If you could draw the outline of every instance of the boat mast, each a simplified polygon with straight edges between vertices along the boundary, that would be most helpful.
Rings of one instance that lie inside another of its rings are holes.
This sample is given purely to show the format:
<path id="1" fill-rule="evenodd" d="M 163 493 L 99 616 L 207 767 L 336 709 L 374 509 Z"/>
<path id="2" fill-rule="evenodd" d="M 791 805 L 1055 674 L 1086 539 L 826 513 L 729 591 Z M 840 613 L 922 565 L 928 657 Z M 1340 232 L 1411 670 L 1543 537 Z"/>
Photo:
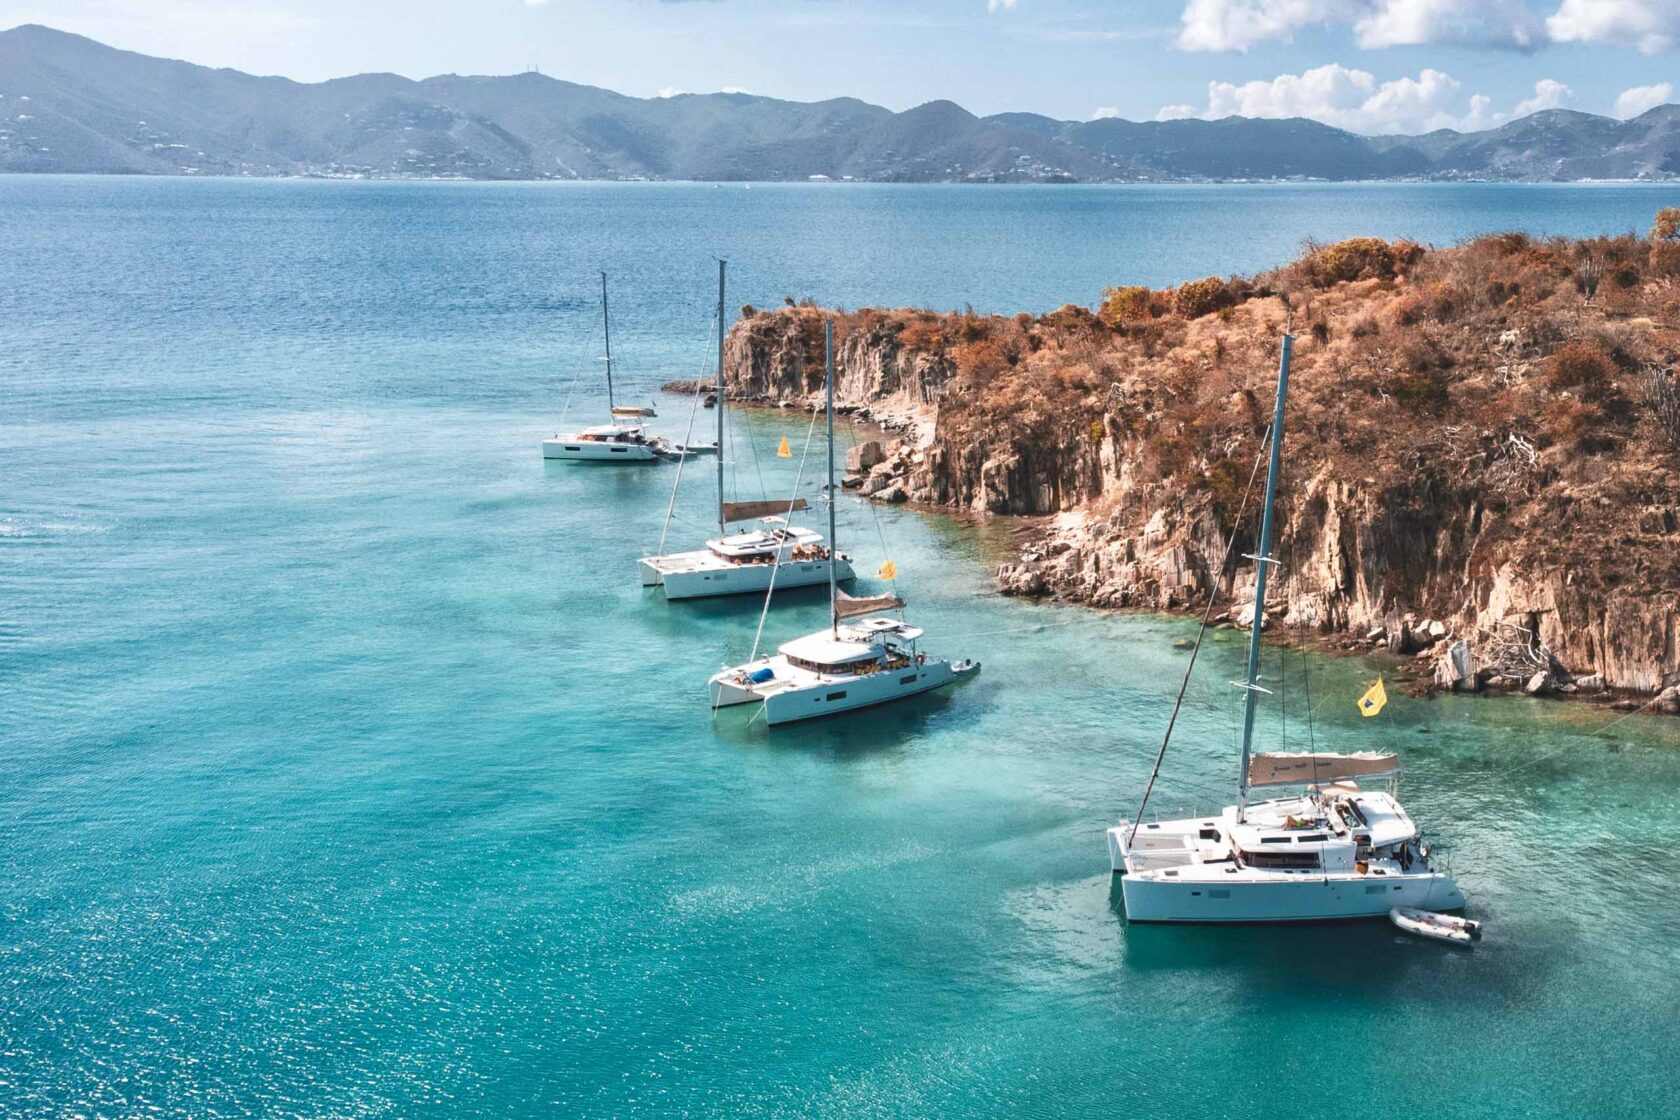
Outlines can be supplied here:
<path id="1" fill-rule="evenodd" d="M 834 411 L 833 322 L 828 318 L 825 322 L 825 369 L 827 448 L 827 480 L 828 518 L 829 578 L 831 613 L 831 630 L 837 637 L 838 625 L 837 578 L 836 567 L 837 553 L 836 530 L 836 497 L 834 489 L 835 460 Z"/>
<path id="2" fill-rule="evenodd" d="M 612 376 L 612 359 L 610 339 L 610 324 L 608 312 L 607 275 L 604 270 L 601 275 L 603 326 L 606 353 L 605 358 L 607 387 L 609 399 L 609 413 L 615 405 Z"/>
<path id="3" fill-rule="evenodd" d="M 1285 411 L 1292 345 L 1292 336 L 1285 332 L 1282 339 L 1268 470 L 1257 553 L 1252 557 L 1256 562 L 1256 575 L 1254 609 L 1244 684 L 1245 694 L 1241 765 L 1236 816 L 1239 823 L 1244 820 L 1249 786 L 1249 772 L 1253 733 L 1258 697 L 1263 690 L 1258 685 L 1259 669 L 1265 613 L 1264 608 L 1269 566 L 1275 562 L 1270 556 L 1274 506 L 1281 463 Z"/>
<path id="4" fill-rule="evenodd" d="M 726 261 L 719 258 L 718 266 L 716 399 L 717 438 L 717 502 L 720 536 L 725 536 L 729 533 L 724 511 L 725 476 L 724 459 L 724 421 L 725 399 L 724 350 L 725 322 L 725 287 Z"/>

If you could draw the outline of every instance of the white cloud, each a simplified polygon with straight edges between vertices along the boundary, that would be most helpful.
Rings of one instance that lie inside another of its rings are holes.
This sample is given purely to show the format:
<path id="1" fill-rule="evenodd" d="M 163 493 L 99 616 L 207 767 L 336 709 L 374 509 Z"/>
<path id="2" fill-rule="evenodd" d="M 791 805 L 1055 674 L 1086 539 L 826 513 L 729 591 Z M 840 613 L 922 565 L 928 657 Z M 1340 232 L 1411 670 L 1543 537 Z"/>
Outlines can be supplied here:
<path id="1" fill-rule="evenodd" d="M 1534 8 L 1535 0 L 1184 0 L 1177 43 L 1181 49 L 1193 51 L 1244 51 L 1265 42 L 1290 40 L 1297 30 L 1320 26 L 1350 27 L 1359 46 L 1366 49 L 1441 44 L 1468 44 L 1530 50 L 1550 39 L 1621 42 L 1654 52 L 1680 41 L 1680 4 L 1673 0 L 1552 0 L 1562 5 L 1549 20 L 1542 20 Z"/>
<path id="2" fill-rule="evenodd" d="M 1354 27 L 1359 46 L 1369 48 L 1448 43 L 1471 43 L 1529 49 L 1544 39 L 1543 23 L 1522 0 L 1377 0 L 1367 5 L 1370 10 L 1355 20 Z"/>
<path id="3" fill-rule="evenodd" d="M 1573 97 L 1573 92 L 1567 85 L 1554 79 L 1543 79 L 1536 83 L 1534 96 L 1518 103 L 1512 112 L 1512 117 L 1522 117 L 1544 110 L 1557 108 Z"/>
<path id="4" fill-rule="evenodd" d="M 1620 119 L 1630 119 L 1638 116 L 1651 109 L 1670 102 L 1673 98 L 1674 90 L 1673 85 L 1667 81 L 1656 84 L 1629 88 L 1621 93 L 1616 99 L 1613 114 Z"/>
<path id="5" fill-rule="evenodd" d="M 686 91 L 676 87 L 661 87 L 658 91 L 657 98 L 665 99 L 685 95 Z"/>
<path id="6" fill-rule="evenodd" d="M 1096 108 L 1092 113 L 1091 120 L 1113 119 L 1121 118 L 1121 111 L 1116 107 L 1105 106 Z"/>
<path id="7" fill-rule="evenodd" d="M 1189 105 L 1168 105 L 1156 117 L 1165 120 L 1197 115 L 1209 119 L 1237 116 L 1272 119 L 1302 117 L 1358 132 L 1414 134 L 1448 127 L 1464 131 L 1486 129 L 1538 110 L 1560 106 L 1573 96 L 1568 86 L 1549 78 L 1536 83 L 1534 96 L 1505 111 L 1495 111 L 1491 98 L 1479 93 L 1466 94 L 1457 78 L 1435 69 L 1424 69 L 1416 75 L 1381 82 L 1371 72 L 1330 64 L 1302 72 L 1243 83 L 1210 82 L 1207 107 L 1199 112 Z"/>
<path id="8" fill-rule="evenodd" d="M 1012 9 L 1017 6 L 1018 0 L 987 0 L 987 8 L 988 12 L 996 12 L 1002 10 Z"/>
<path id="9" fill-rule="evenodd" d="M 1261 42 L 1288 38 L 1298 28 L 1350 18 L 1361 5 L 1360 0 L 1189 0 L 1181 14 L 1181 29 L 1177 41 L 1180 48 L 1189 51 L 1244 51 Z"/>
<path id="10" fill-rule="evenodd" d="M 540 7 L 545 6 L 548 2 L 548 0 L 523 0 L 524 5 L 527 7 Z"/>
<path id="11" fill-rule="evenodd" d="M 1680 5 L 1673 0 L 1562 0 L 1561 6 L 1546 22 L 1547 31 L 1555 42 L 1605 43 L 1636 48 L 1644 53 L 1653 54 L 1674 48 L 1680 41 Z"/>
<path id="12" fill-rule="evenodd" d="M 718 92 L 725 94 L 750 94 L 753 92 L 745 87 L 735 86 L 723 86 Z"/>
<path id="13" fill-rule="evenodd" d="M 1329 63 L 1298 75 L 1285 74 L 1268 81 L 1256 80 L 1241 84 L 1210 81 L 1208 107 L 1202 115 L 1210 119 L 1236 115 L 1263 118 L 1306 117 L 1348 129 L 1365 132 L 1416 132 L 1457 125 L 1459 116 L 1452 110 L 1462 102 L 1458 81 L 1439 71 L 1426 68 L 1417 75 L 1379 83 L 1372 73 Z"/>

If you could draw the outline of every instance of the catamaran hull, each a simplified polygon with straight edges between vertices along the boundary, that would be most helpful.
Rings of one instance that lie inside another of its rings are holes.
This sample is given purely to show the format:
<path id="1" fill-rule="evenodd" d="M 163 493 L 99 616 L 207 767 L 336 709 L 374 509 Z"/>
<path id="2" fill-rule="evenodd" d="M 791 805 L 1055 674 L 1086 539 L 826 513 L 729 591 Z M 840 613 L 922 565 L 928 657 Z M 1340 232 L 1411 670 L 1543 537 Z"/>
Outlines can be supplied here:
<path id="1" fill-rule="evenodd" d="M 1462 909 L 1466 902 L 1451 876 L 1441 871 L 1399 875 L 1313 874 L 1271 877 L 1264 881 L 1161 878 L 1154 875 L 1124 874 L 1121 884 L 1126 916 L 1131 923 L 1266 923 L 1386 917 L 1392 908 L 1403 907 L 1441 911 Z M 1125 829 L 1110 830 L 1109 843 L 1114 870 L 1125 872 L 1118 833 Z"/>
<path id="2" fill-rule="evenodd" d="M 773 572 L 775 589 L 780 590 L 828 584 L 829 580 L 829 560 L 783 562 L 779 567 L 771 564 L 747 564 L 678 571 L 661 570 L 656 557 L 642 559 L 639 566 L 642 587 L 661 586 L 668 599 L 675 600 L 744 594 L 764 594 L 770 589 Z M 838 561 L 835 576 L 837 583 L 851 580 L 855 577 L 850 563 L 842 559 Z"/>
<path id="3" fill-rule="evenodd" d="M 959 672 L 950 663 L 942 661 L 896 671 L 882 671 L 869 676 L 820 686 L 773 694 L 765 700 L 765 719 L 770 726 L 818 718 L 871 707 L 931 691 L 952 684 L 961 674 L 977 671 L 978 664 Z"/>
<path id="4" fill-rule="evenodd" d="M 653 461 L 658 458 L 655 448 L 649 444 L 632 444 L 601 441 L 580 441 L 556 438 L 542 440 L 543 459 L 568 460 L 586 462 L 642 462 Z"/>
<path id="5" fill-rule="evenodd" d="M 1244 923 L 1295 922 L 1385 917 L 1396 906 L 1445 910 L 1462 909 L 1465 900 L 1449 876 L 1439 872 L 1399 879 L 1385 878 L 1373 882 L 1366 878 L 1303 878 L 1298 882 L 1210 884 L 1193 884 L 1140 879 L 1128 875 L 1121 881 L 1127 921 L 1167 923 Z"/>

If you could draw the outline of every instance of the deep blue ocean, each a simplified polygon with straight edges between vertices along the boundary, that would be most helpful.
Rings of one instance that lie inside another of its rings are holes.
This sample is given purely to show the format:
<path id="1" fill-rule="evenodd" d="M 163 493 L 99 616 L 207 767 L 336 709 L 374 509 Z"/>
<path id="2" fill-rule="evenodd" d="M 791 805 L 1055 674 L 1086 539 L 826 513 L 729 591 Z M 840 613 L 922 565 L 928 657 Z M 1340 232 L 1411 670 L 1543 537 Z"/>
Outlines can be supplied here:
<path id="1" fill-rule="evenodd" d="M 1450 862 L 1488 937 L 1469 953 L 1409 939 L 1384 923 L 1268 929 L 1126 927 L 1102 831 L 1136 804 L 1182 668 L 1188 622 L 1005 601 L 990 590 L 1012 526 L 843 503 L 839 536 L 866 572 L 892 557 L 928 647 L 984 662 L 977 680 L 894 708 L 775 732 L 705 707 L 705 676 L 751 647 L 757 602 L 672 605 L 637 587 L 634 560 L 658 543 L 675 471 L 545 465 L 537 441 L 600 412 L 596 272 L 611 273 L 620 383 L 631 398 L 708 369 L 715 255 L 731 260 L 730 307 L 794 299 L 1011 312 L 1095 301 L 1103 285 L 1254 271 L 1294 256 L 1305 237 L 1406 236 L 1437 243 L 1510 227 L 1550 235 L 1644 230 L 1672 189 L 1626 186 L 1222 186 L 1098 188 L 399 184 L 0 177 L 0 1114 L 9 1117 L 1242 1117 L 1357 1113 L 1472 1117 L 1675 1117 L 1680 1038 L 1680 722 L 1521 699 L 1393 699 L 1378 721 L 1361 721 L 1353 703 L 1377 668 L 1354 659 L 1282 659 L 1264 736 L 1404 753 L 1406 804 Z M 1234 781 L 1238 639 L 1221 634 L 1197 677 L 1156 802 L 1162 812 L 1226 804 Z M 790 413 L 733 412 L 733 487 L 786 493 L 804 422 Z M 710 501 L 701 469 L 678 490 L 672 545 L 698 544 Z M 823 595 L 790 598 L 765 627 L 773 642 L 820 626 Z M 683 436 L 690 402 L 658 397 L 663 431 Z"/>

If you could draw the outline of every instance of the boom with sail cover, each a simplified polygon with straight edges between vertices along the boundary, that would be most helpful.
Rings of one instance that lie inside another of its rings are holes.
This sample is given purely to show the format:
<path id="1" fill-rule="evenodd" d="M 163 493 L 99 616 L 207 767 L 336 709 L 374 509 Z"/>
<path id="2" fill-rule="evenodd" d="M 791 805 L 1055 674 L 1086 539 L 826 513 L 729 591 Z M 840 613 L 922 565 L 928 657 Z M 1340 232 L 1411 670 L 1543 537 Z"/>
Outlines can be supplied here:
<path id="1" fill-rule="evenodd" d="M 872 614 L 882 611 L 902 609 L 905 605 L 904 599 L 896 595 L 885 595 L 858 597 L 836 589 L 833 606 L 833 612 L 836 620 Z"/>
<path id="2" fill-rule="evenodd" d="M 1256 753 L 1251 757 L 1248 772 L 1248 786 L 1253 787 L 1288 785 L 1323 785 L 1348 779 L 1393 777 L 1401 771 L 1398 756 L 1392 753 L 1358 752 L 1343 754 L 1277 753 Z"/>
<path id="3" fill-rule="evenodd" d="M 792 512 L 802 511 L 810 508 L 805 498 L 794 498 L 789 500 L 722 502 L 720 509 L 720 518 L 725 524 L 775 516 L 782 516 Z"/>

